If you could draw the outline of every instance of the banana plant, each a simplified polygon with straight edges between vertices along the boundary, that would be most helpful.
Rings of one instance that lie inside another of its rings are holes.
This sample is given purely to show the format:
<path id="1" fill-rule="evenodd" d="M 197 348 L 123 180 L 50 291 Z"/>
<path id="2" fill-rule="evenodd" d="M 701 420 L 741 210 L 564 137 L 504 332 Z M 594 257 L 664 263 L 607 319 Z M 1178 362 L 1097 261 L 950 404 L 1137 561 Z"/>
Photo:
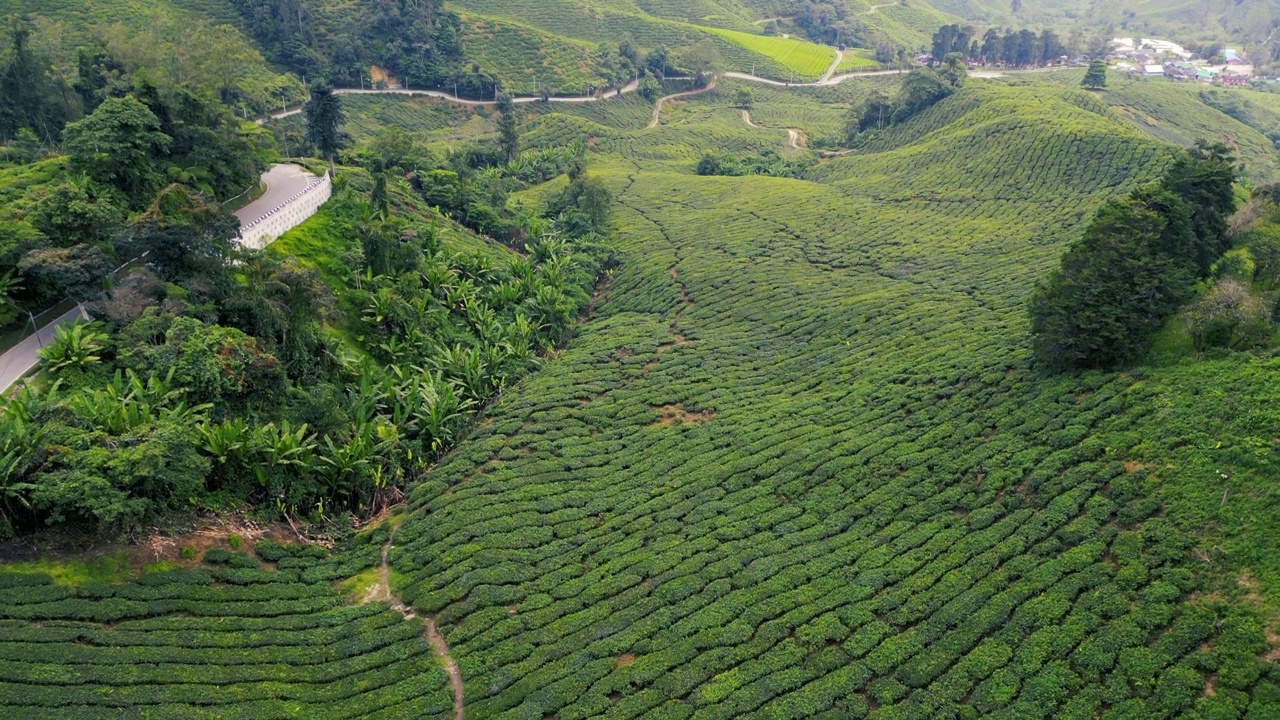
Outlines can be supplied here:
<path id="1" fill-rule="evenodd" d="M 517 281 L 506 281 L 493 284 L 486 288 L 486 301 L 489 306 L 499 310 L 518 303 L 523 299 L 521 287 Z"/>
<path id="2" fill-rule="evenodd" d="M 310 466 L 317 446 L 314 435 L 307 436 L 308 425 L 304 423 L 294 428 L 287 419 L 281 421 L 280 427 L 271 422 L 254 432 L 254 444 L 258 447 L 259 463 L 255 469 L 255 473 L 261 485 L 267 485 L 274 470 L 278 468 L 305 468 Z"/>
<path id="3" fill-rule="evenodd" d="M 533 264 L 528 258 L 518 258 L 510 264 L 509 269 L 513 278 L 513 282 L 525 292 L 531 286 L 535 279 L 535 273 Z"/>
<path id="4" fill-rule="evenodd" d="M 229 460 L 239 459 L 250 453 L 253 448 L 254 435 L 244 418 L 237 417 L 220 423 L 213 423 L 206 419 L 197 426 L 198 435 L 201 449 L 220 464 L 224 464 Z"/>
<path id="5" fill-rule="evenodd" d="M 437 372 L 432 378 L 432 384 L 436 392 L 435 400 L 423 406 L 417 414 L 417 425 L 424 436 L 425 441 L 434 453 L 438 454 L 444 450 L 453 439 L 454 430 L 458 422 L 473 405 L 473 401 L 460 399 L 453 385 L 443 380 L 441 374 Z"/>
<path id="6" fill-rule="evenodd" d="M 446 289 L 456 283 L 459 278 L 456 272 L 443 260 L 438 257 L 432 257 L 424 260 L 420 272 L 420 276 L 423 283 L 430 291 L 433 296 L 442 299 L 446 296 Z"/>
<path id="7" fill-rule="evenodd" d="M 30 509 L 29 493 L 37 487 L 32 483 L 25 481 L 25 474 L 33 456 L 44 440 L 47 429 L 42 425 L 34 425 L 18 413 L 5 412 L 0 417 L 0 519 L 7 520 L 9 511 L 16 507 Z"/>
<path id="8" fill-rule="evenodd" d="M 55 327 L 55 336 L 49 345 L 38 351 L 39 356 L 45 362 L 47 371 L 55 373 L 67 368 L 81 368 L 100 362 L 107 335 L 96 330 L 92 324 L 77 321 L 69 325 L 63 325 Z"/>
<path id="9" fill-rule="evenodd" d="M 455 383 L 471 400 L 482 401 L 487 397 L 489 389 L 487 369 L 478 350 L 474 348 L 465 348 L 460 344 L 456 344 L 451 348 L 443 348 L 433 356 L 431 361 L 436 370 L 440 371 L 449 381 Z"/>
<path id="10" fill-rule="evenodd" d="M 464 278 L 459 280 L 452 285 L 445 288 L 445 302 L 448 308 L 452 311 L 459 311 L 464 309 L 468 299 L 475 297 L 478 293 L 475 284 L 469 279 Z"/>
<path id="11" fill-rule="evenodd" d="M 557 232 L 552 231 L 544 234 L 536 241 L 530 245 L 526 245 L 526 249 L 531 257 L 534 265 L 539 265 L 547 262 L 554 258 L 568 254 L 568 240 Z"/>
<path id="12" fill-rule="evenodd" d="M 15 270 L 11 269 L 2 276 L 0 276 L 0 305 L 15 311 L 17 310 L 13 300 L 13 296 L 22 286 L 22 279 L 13 277 Z"/>
<path id="13" fill-rule="evenodd" d="M 391 318 L 394 311 L 396 298 L 394 290 L 389 287 L 383 287 L 370 294 L 368 303 L 364 311 L 364 318 L 377 327 L 385 329 L 390 325 Z"/>

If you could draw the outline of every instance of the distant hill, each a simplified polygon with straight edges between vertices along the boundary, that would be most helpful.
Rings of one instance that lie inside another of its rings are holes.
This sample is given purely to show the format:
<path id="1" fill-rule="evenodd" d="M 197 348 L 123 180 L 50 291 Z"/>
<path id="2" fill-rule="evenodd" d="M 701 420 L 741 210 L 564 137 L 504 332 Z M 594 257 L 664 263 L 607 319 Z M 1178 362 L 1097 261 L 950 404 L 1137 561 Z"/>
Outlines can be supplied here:
<path id="1" fill-rule="evenodd" d="M 1060 25 L 1081 21 L 1091 25 L 1114 26 L 1117 32 L 1177 35 L 1186 39 L 1263 42 L 1269 37 L 1280 18 L 1280 4 L 1273 0 L 1122 0 L 1111 2 L 1096 0 L 926 0 L 930 6 L 940 11 L 953 14 L 972 22 L 987 24 Z"/>

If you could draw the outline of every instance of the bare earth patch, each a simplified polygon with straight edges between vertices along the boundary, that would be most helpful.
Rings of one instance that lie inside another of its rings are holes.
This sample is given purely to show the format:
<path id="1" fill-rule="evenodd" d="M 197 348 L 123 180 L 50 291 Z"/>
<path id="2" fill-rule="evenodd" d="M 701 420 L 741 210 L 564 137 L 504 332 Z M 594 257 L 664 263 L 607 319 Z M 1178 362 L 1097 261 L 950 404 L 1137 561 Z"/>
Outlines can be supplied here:
<path id="1" fill-rule="evenodd" d="M 710 410 L 705 410 L 697 412 L 686 411 L 683 404 L 658 406 L 652 410 L 660 416 L 652 424 L 672 426 L 685 423 L 706 423 L 715 417 L 716 413 Z"/>

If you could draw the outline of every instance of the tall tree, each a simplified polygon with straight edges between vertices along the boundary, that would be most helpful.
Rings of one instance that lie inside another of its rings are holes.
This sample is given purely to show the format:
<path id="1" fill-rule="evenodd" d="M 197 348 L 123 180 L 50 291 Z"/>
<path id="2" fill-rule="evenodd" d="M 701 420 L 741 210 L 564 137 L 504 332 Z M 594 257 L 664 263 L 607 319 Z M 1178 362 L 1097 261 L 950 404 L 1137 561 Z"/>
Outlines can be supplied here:
<path id="1" fill-rule="evenodd" d="M 1033 346 L 1038 363 L 1051 369 L 1112 368 L 1137 359 L 1149 348 L 1152 336 L 1190 294 L 1194 277 L 1192 251 L 1195 241 L 1189 208 L 1180 198 L 1155 186 L 1137 191 L 1125 199 L 1110 202 L 1099 211 L 1080 242 L 1074 243 L 1063 257 L 1061 265 L 1034 293 L 1030 306 Z"/>
<path id="2" fill-rule="evenodd" d="M 307 124 L 307 136 L 310 142 L 325 156 L 329 163 L 331 176 L 334 171 L 334 155 L 343 145 L 343 136 L 340 128 L 345 119 L 340 98 L 333 92 L 333 88 L 328 82 L 315 82 L 310 86 L 311 97 L 303 108 Z"/>
<path id="3" fill-rule="evenodd" d="M 681 62 L 694 74 L 696 87 L 705 87 L 712 79 L 722 63 L 722 58 L 715 44 L 708 38 L 685 50 L 681 55 Z"/>
<path id="4" fill-rule="evenodd" d="M 30 128 L 42 137 L 48 137 L 57 130 L 51 123 L 51 114 L 48 110 L 48 80 L 44 62 L 35 54 L 29 43 L 31 32 L 24 22 L 15 20 L 10 29 L 11 50 L 8 63 L 0 72 L 0 139 L 12 138 L 23 127 Z"/>
<path id="5" fill-rule="evenodd" d="M 516 115 L 516 110 L 513 98 L 505 93 L 498 98 L 498 108 L 500 112 L 498 120 L 498 127 L 499 131 L 498 144 L 508 162 L 513 161 L 517 155 L 519 142 L 518 133 L 518 119 Z"/>
<path id="6" fill-rule="evenodd" d="M 1089 89 L 1101 89 L 1106 87 L 1106 65 L 1104 61 L 1100 59 L 1095 59 L 1090 64 L 1090 66 L 1082 82 L 1082 86 Z"/>
<path id="7" fill-rule="evenodd" d="M 1234 186 L 1236 179 L 1234 159 L 1228 148 L 1220 143 L 1209 144 L 1202 141 L 1178 158 L 1165 174 L 1162 186 L 1185 201 L 1191 208 L 1197 242 L 1195 250 L 1196 267 L 1200 275 L 1207 275 L 1210 268 L 1220 255 L 1230 248 L 1227 219 L 1236 209 Z"/>

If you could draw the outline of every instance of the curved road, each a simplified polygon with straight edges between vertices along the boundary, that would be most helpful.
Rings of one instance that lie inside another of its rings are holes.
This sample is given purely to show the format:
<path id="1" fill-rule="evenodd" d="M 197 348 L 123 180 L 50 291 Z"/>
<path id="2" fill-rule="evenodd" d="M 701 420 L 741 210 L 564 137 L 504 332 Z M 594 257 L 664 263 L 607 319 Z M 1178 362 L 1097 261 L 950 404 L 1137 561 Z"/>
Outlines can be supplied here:
<path id="1" fill-rule="evenodd" d="M 785 146 L 792 149 L 800 149 L 805 146 L 801 141 L 805 137 L 802 130 L 798 128 L 786 128 L 788 136 Z M 752 119 L 749 110 L 745 109 L 740 109 L 742 120 L 750 127 L 758 129 L 768 129 L 767 127 L 755 124 Z"/>
<path id="2" fill-rule="evenodd" d="M 253 222 L 306 188 L 309 182 L 316 177 L 297 165 L 289 164 L 276 164 L 261 176 L 261 182 L 267 186 L 263 195 L 234 213 L 242 225 Z"/>
<path id="3" fill-rule="evenodd" d="M 818 83 L 823 83 L 829 81 L 835 71 L 842 61 L 843 59 L 843 51 L 836 49 L 836 56 L 832 64 L 819 80 Z"/>
<path id="4" fill-rule="evenodd" d="M 804 83 L 794 83 L 766 78 L 746 73 L 727 71 L 720 74 L 725 77 L 759 83 L 777 87 L 814 87 L 835 85 L 852 78 L 904 74 L 904 70 L 887 70 L 852 72 L 834 75 L 834 71 L 842 60 L 843 54 L 838 50 L 836 60 L 820 80 Z M 483 106 L 494 105 L 496 101 L 463 99 L 442 91 L 428 90 L 379 90 L 335 89 L 335 95 L 390 94 L 435 97 L 459 104 L 471 106 Z M 599 96 L 575 97 L 550 97 L 546 102 L 578 104 L 610 99 L 637 89 L 638 83 L 634 81 L 617 90 L 611 90 Z M 993 71 L 975 71 L 969 74 L 971 78 L 980 79 L 1000 78 L 1012 74 L 1039 72 L 1052 72 L 1069 68 L 1050 67 L 1021 70 Z M 279 119 L 302 113 L 302 108 L 277 112 L 255 120 L 259 126 L 272 119 Z M 542 101 L 540 96 L 514 97 L 513 103 L 524 104 Z M 679 93 L 659 99 L 659 103 L 665 99 L 693 93 Z M 668 78 L 676 81 L 688 78 Z"/>

